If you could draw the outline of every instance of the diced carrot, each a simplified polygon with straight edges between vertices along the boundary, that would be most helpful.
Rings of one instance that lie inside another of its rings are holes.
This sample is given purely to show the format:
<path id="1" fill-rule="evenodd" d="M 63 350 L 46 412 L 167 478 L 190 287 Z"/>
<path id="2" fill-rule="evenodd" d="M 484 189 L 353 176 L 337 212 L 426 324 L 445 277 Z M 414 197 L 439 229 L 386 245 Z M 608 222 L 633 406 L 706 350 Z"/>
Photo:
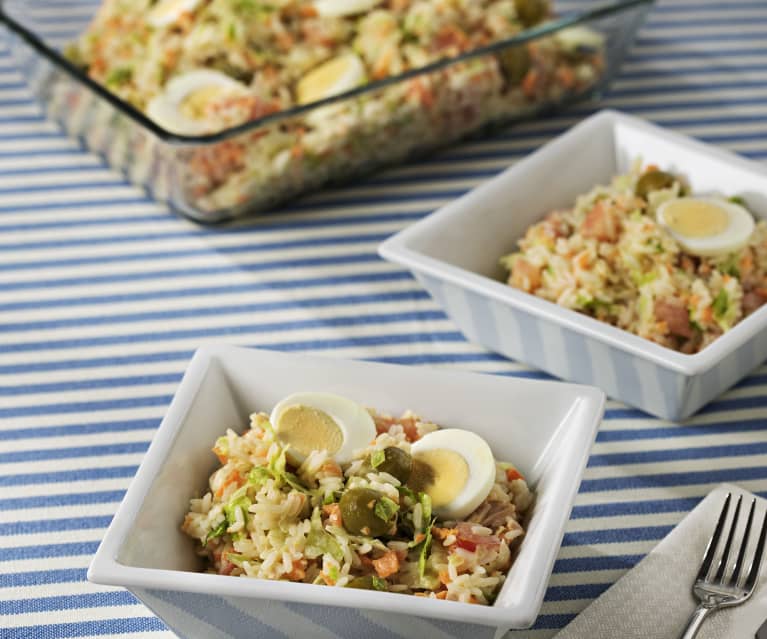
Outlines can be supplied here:
<path id="1" fill-rule="evenodd" d="M 436 526 L 432 528 L 432 532 L 435 537 L 440 540 L 445 540 L 448 536 L 457 534 L 457 530 L 454 528 L 441 528 Z"/>
<path id="2" fill-rule="evenodd" d="M 308 18 L 315 17 L 319 14 L 313 4 L 302 4 L 299 10 L 299 14 L 304 18 Z"/>
<path id="3" fill-rule="evenodd" d="M 321 572 L 320 575 L 326 585 L 333 586 L 337 582 L 324 572 Z"/>
<path id="4" fill-rule="evenodd" d="M 378 79 L 384 78 L 390 74 L 390 69 L 394 56 L 395 50 L 393 46 L 386 47 L 378 58 L 373 66 L 372 71 L 373 78 Z"/>
<path id="5" fill-rule="evenodd" d="M 392 551 L 389 551 L 381 557 L 372 561 L 372 565 L 380 577 L 385 578 L 399 571 L 399 560 L 396 553 Z"/>
<path id="6" fill-rule="evenodd" d="M 437 593 L 436 596 L 437 599 L 445 600 L 447 597 L 447 590 L 444 590 Z"/>
<path id="7" fill-rule="evenodd" d="M 571 89 L 575 86 L 576 80 L 575 74 L 570 66 L 563 65 L 556 68 L 555 76 L 560 85 L 561 86 L 566 89 Z"/>
<path id="8" fill-rule="evenodd" d="M 711 306 L 704 308 L 701 312 L 702 319 L 706 322 L 711 322 L 713 318 L 713 312 Z"/>
<path id="9" fill-rule="evenodd" d="M 438 577 L 440 582 L 446 585 L 450 583 L 451 579 L 448 571 L 444 570 L 438 573 Z"/>
<path id="10" fill-rule="evenodd" d="M 522 89 L 525 96 L 532 99 L 535 95 L 539 79 L 539 73 L 534 69 L 530 69 L 523 78 L 522 83 Z"/>
<path id="11" fill-rule="evenodd" d="M 524 479 L 523 475 L 513 468 L 507 468 L 506 471 L 506 476 L 508 481 L 513 481 L 519 479 Z"/>
<path id="12" fill-rule="evenodd" d="M 328 504 L 322 506 L 322 512 L 327 515 L 327 523 L 333 526 L 342 526 L 342 517 L 341 512 L 340 505 L 336 503 Z"/>
<path id="13" fill-rule="evenodd" d="M 232 470 L 227 476 L 221 486 L 217 489 L 216 493 L 216 497 L 221 497 L 227 487 L 233 483 L 236 483 L 238 487 L 244 483 L 244 481 L 236 470 Z"/>
<path id="14" fill-rule="evenodd" d="M 644 169 L 644 173 L 650 172 L 652 171 L 656 171 L 660 168 L 657 165 L 653 164 L 648 164 Z"/>
<path id="15" fill-rule="evenodd" d="M 288 573 L 284 574 L 286 578 L 292 581 L 299 581 L 305 578 L 306 574 L 305 570 L 306 566 L 306 562 L 305 558 L 300 560 L 293 560 L 292 570 Z"/>

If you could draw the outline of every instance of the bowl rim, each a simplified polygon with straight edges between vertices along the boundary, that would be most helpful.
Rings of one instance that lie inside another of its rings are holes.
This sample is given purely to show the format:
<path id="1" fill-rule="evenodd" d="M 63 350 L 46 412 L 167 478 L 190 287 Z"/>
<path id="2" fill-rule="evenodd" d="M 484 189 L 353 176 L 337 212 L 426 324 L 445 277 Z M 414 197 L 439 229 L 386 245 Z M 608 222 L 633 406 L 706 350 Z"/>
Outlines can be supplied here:
<path id="1" fill-rule="evenodd" d="M 137 108 L 110 91 L 100 83 L 92 79 L 88 75 L 10 14 L 7 10 L 8 0 L 0 0 L 0 23 L 22 39 L 59 70 L 113 106 L 119 112 L 152 133 L 165 143 L 181 145 L 208 144 L 225 141 L 263 126 L 307 113 L 320 107 L 340 102 L 412 78 L 445 68 L 457 63 L 492 53 L 552 34 L 563 29 L 620 13 L 625 10 L 644 6 L 646 11 L 656 0 L 618 0 L 586 10 L 581 10 L 522 31 L 515 35 L 452 57 L 443 58 L 423 66 L 377 80 L 348 91 L 303 105 L 295 106 L 253 119 L 218 132 L 204 135 L 185 135 L 174 133 L 158 125 Z"/>
<path id="2" fill-rule="evenodd" d="M 432 277 L 472 291 L 511 307 L 527 312 L 539 319 L 544 319 L 639 358 L 690 376 L 707 371 L 767 327 L 767 304 L 761 307 L 696 354 L 684 354 L 622 329 L 512 287 L 505 283 L 426 255 L 409 247 L 411 242 L 431 233 L 470 195 L 488 186 L 512 180 L 516 167 L 539 161 L 541 154 L 550 152 L 585 130 L 600 127 L 613 127 L 618 124 L 639 130 L 698 152 L 702 155 L 725 161 L 742 170 L 767 180 L 767 168 L 736 154 L 636 117 L 613 109 L 602 109 L 581 121 L 489 180 L 484 181 L 463 195 L 382 242 L 378 248 L 379 254 L 385 259 L 405 266 L 414 272 L 422 272 Z"/>
<path id="3" fill-rule="evenodd" d="M 211 365 L 230 355 L 245 353 L 278 357 L 295 364 L 300 360 L 308 362 L 341 362 L 346 365 L 394 369 L 411 369 L 402 365 L 285 353 L 217 344 L 200 347 L 194 354 L 168 410 L 151 443 L 88 568 L 87 579 L 97 584 L 156 590 L 167 590 L 259 600 L 275 600 L 326 606 L 355 607 L 508 628 L 529 628 L 537 618 L 586 465 L 603 415 L 606 399 L 604 393 L 594 386 L 491 375 L 486 377 L 522 386 L 547 384 L 578 391 L 572 406 L 583 405 L 583 416 L 564 434 L 574 441 L 569 449 L 574 453 L 566 457 L 564 474 L 577 479 L 561 489 L 562 502 L 556 516 L 557 530 L 553 531 L 555 542 L 540 549 L 540 574 L 533 579 L 535 587 L 527 597 L 513 606 L 483 606 L 382 592 L 355 591 L 351 602 L 349 592 L 342 599 L 336 589 L 317 585 L 261 579 L 242 579 L 225 576 L 176 570 L 136 567 L 120 563 L 117 558 L 148 492 L 167 457 Z M 426 368 L 421 374 L 453 379 L 482 377 L 480 373 Z"/>

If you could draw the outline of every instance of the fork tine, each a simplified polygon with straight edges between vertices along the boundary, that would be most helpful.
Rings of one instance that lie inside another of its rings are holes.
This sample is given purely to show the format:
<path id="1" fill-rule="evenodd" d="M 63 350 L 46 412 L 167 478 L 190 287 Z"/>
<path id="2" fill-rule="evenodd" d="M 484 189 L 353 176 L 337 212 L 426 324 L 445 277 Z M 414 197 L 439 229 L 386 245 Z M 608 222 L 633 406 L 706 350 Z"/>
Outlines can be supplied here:
<path id="1" fill-rule="evenodd" d="M 719 562 L 714 579 L 714 583 L 725 583 L 723 578 L 726 571 L 733 539 L 737 528 L 742 500 L 742 493 L 737 500 L 730 528 Z"/>
<path id="2" fill-rule="evenodd" d="M 713 534 L 708 543 L 696 580 L 704 580 L 707 576 L 713 560 L 729 509 L 732 494 L 728 492 Z"/>
<path id="3" fill-rule="evenodd" d="M 766 511 L 763 521 L 760 534 L 754 555 L 744 587 L 749 593 L 753 591 L 759 574 L 765 544 L 765 540 L 767 536 L 767 513 Z"/>
<path id="4" fill-rule="evenodd" d="M 743 539 L 738 554 L 730 581 L 732 585 L 737 585 L 739 580 L 743 565 L 745 554 L 750 536 L 753 520 L 756 502 L 755 498 L 752 500 L 746 525 L 743 535 Z"/>

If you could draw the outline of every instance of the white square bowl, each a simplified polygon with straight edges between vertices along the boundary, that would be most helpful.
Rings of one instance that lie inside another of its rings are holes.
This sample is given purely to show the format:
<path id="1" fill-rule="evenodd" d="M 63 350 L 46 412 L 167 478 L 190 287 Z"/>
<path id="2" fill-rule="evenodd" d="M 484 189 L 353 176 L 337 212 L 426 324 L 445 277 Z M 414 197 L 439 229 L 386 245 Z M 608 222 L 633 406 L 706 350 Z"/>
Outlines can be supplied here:
<path id="1" fill-rule="evenodd" d="M 286 354 L 221 346 L 198 350 L 148 451 L 89 568 L 88 577 L 92 582 L 127 587 L 181 636 L 202 637 L 304 636 L 331 637 L 339 625 L 353 628 L 353 637 L 368 637 L 419 634 L 430 637 L 450 637 L 455 631 L 482 638 L 483 628 L 461 626 L 460 622 L 488 626 L 483 635 L 530 626 L 537 616 L 603 410 L 604 394 L 592 387 Z M 300 390 L 335 392 L 395 415 L 409 408 L 440 425 L 470 429 L 484 436 L 498 458 L 511 460 L 525 475 L 537 495 L 527 532 L 504 586 L 493 606 L 482 606 L 396 594 L 200 573 L 193 542 L 179 530 L 191 497 L 203 493 L 217 462 L 210 449 L 215 439 L 230 427 L 242 432 L 252 411 L 268 411 L 282 397 Z M 440 624 L 404 615 L 432 618 L 452 622 Z"/>
<path id="2" fill-rule="evenodd" d="M 389 239 L 378 248 L 384 258 L 408 267 L 469 339 L 506 356 L 534 366 L 563 379 L 598 386 L 607 394 L 659 417 L 674 420 L 685 419 L 758 366 L 767 356 L 767 306 L 758 310 L 697 354 L 686 355 L 507 285 L 498 258 L 513 251 L 528 227 L 550 210 L 572 206 L 575 197 L 629 169 L 636 157 L 687 176 L 694 193 L 716 192 L 743 197 L 751 211 L 760 219 L 767 218 L 767 167 L 622 113 L 606 110 L 593 115 L 494 178 Z"/>

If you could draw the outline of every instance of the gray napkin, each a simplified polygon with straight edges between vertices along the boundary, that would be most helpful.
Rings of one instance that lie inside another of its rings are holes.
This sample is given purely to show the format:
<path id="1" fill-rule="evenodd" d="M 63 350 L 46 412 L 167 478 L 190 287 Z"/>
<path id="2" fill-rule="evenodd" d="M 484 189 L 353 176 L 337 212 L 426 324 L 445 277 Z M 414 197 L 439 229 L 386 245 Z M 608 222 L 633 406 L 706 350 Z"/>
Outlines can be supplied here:
<path id="1" fill-rule="evenodd" d="M 733 485 L 723 484 L 711 492 L 654 550 L 574 619 L 566 628 L 556 635 L 557 639 L 677 639 L 683 629 L 696 604 L 691 592 L 691 587 L 707 543 L 712 533 L 727 492 L 733 492 L 732 513 L 735 498 L 740 494 L 744 495 L 741 517 L 744 521 L 743 508 L 750 505 L 752 494 Z M 760 583 L 749 601 L 737 607 L 716 611 L 709 616 L 698 635 L 698 639 L 752 639 L 767 616 L 767 559 L 762 566 Z M 759 529 L 767 505 L 767 501 L 758 497 L 753 528 Z M 752 530 L 752 548 L 756 541 Z"/>

